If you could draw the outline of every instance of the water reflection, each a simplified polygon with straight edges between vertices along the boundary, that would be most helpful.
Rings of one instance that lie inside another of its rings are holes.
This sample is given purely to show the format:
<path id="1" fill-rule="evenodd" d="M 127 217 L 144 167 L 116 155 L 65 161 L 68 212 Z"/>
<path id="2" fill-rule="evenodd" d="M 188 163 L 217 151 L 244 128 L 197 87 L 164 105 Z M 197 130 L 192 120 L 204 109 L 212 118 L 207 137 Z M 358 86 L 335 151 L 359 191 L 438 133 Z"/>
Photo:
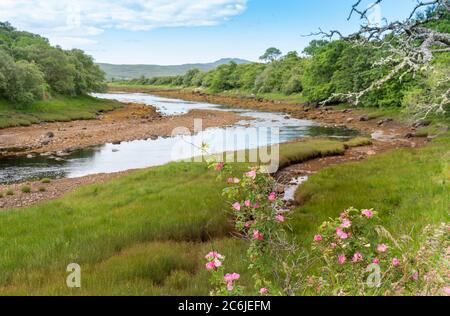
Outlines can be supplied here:
<path id="1" fill-rule="evenodd" d="M 343 137 L 355 136 L 357 132 L 343 128 L 325 128 L 312 121 L 290 118 L 284 114 L 231 109 L 212 104 L 199 103 L 158 97 L 145 94 L 103 94 L 98 96 L 105 98 L 116 99 L 123 102 L 138 102 L 155 105 L 162 113 L 174 115 L 185 113 L 192 109 L 216 109 L 226 111 L 233 111 L 241 115 L 254 118 L 249 121 L 242 121 L 230 128 L 210 128 L 196 135 L 188 137 L 179 136 L 168 138 L 163 138 L 125 142 L 117 145 L 109 144 L 81 150 L 63 158 L 37 156 L 33 158 L 9 158 L 0 160 L 0 183 L 6 183 L 46 178 L 67 177 L 79 177 L 92 174 L 117 172 L 127 170 L 162 165 L 168 162 L 180 159 L 201 155 L 200 148 L 203 142 L 209 144 L 209 153 L 219 153 L 224 151 L 250 149 L 270 144 L 281 143 L 304 137 L 312 136 Z"/>

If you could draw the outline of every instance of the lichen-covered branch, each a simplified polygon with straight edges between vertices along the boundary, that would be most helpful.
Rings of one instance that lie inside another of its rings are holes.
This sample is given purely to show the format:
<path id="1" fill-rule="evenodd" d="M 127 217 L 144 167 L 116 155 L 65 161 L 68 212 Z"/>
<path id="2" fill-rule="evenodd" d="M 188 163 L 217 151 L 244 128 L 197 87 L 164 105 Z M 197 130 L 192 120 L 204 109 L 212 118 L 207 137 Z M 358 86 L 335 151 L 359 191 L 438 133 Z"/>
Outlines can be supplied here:
<path id="1" fill-rule="evenodd" d="M 416 75 L 432 69 L 432 62 L 436 54 L 450 52 L 450 34 L 437 31 L 427 26 L 434 21 L 438 21 L 450 14 L 450 0 L 418 1 L 408 18 L 403 21 L 396 21 L 380 25 L 375 25 L 370 22 L 369 13 L 375 6 L 381 4 L 384 0 L 378 0 L 365 9 L 361 9 L 362 0 L 358 0 L 353 6 L 348 19 L 357 14 L 362 22 L 360 30 L 352 35 L 344 36 L 337 30 L 326 32 L 320 31 L 311 35 L 321 35 L 331 40 L 336 37 L 350 42 L 356 45 L 366 45 L 370 43 L 375 49 L 383 49 L 383 57 L 372 66 L 389 66 L 389 71 L 381 78 L 375 81 L 368 87 L 360 91 L 350 91 L 346 93 L 337 93 L 321 103 L 326 104 L 339 101 L 351 103 L 357 105 L 361 102 L 361 98 L 370 92 L 380 88 L 394 78 L 402 81 L 406 74 Z M 444 111 L 448 103 L 448 91 L 440 98 L 442 102 L 438 104 L 430 104 L 428 108 L 422 109 L 427 114 L 438 111 Z M 417 13 L 433 8 L 433 13 L 422 14 L 417 18 Z"/>

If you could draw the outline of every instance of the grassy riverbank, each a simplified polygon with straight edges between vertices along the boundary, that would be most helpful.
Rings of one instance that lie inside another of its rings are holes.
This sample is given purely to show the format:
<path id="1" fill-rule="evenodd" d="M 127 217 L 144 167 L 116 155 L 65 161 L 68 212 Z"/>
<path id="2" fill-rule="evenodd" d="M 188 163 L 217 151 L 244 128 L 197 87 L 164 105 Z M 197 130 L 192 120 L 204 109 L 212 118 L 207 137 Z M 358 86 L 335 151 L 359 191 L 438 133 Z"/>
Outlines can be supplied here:
<path id="1" fill-rule="evenodd" d="M 328 168 L 311 177 L 296 193 L 296 201 L 302 205 L 295 210 L 294 217 L 292 221 L 293 229 L 296 236 L 302 243 L 308 244 L 317 228 L 324 220 L 330 217 L 337 217 L 344 210 L 352 206 L 360 209 L 371 208 L 379 212 L 385 226 L 398 236 L 407 235 L 415 240 L 426 225 L 448 222 L 449 218 L 450 192 L 450 134 L 434 140 L 432 143 L 421 149 L 403 149 L 379 155 L 358 163 L 350 163 Z"/>
<path id="2" fill-rule="evenodd" d="M 139 171 L 104 184 L 86 186 L 60 199 L 20 210 L 11 210 L 0 213 L 0 268 L 2 272 L 0 279 L 0 294 L 111 294 L 152 295 L 161 294 L 184 295 L 208 295 L 208 276 L 203 267 L 203 256 L 208 250 L 217 249 L 227 256 L 227 270 L 241 272 L 243 285 L 248 284 L 249 278 L 244 260 L 245 246 L 242 241 L 230 238 L 231 226 L 224 210 L 227 206 L 220 192 L 224 185 L 216 180 L 216 174 L 206 168 L 204 164 L 172 163 L 165 166 Z M 387 153 L 362 162 L 341 165 L 321 171 L 300 189 L 296 197 L 302 204 L 295 212 L 291 221 L 293 232 L 305 246 L 309 243 L 318 224 L 348 207 L 372 207 L 381 212 L 387 226 L 393 229 L 396 236 L 406 234 L 414 238 L 425 225 L 448 220 L 449 191 L 449 137 L 441 137 L 423 149 L 406 149 Z M 323 148 L 322 155 L 339 153 L 344 144 L 340 142 L 310 140 L 302 146 L 298 144 L 282 146 L 281 155 L 286 161 L 295 162 L 317 156 L 317 148 Z M 66 266 L 74 261 L 82 266 L 82 289 L 69 289 L 65 286 Z M 236 171 L 239 175 L 248 167 L 241 163 Z"/>
<path id="3" fill-rule="evenodd" d="M 208 277 L 203 271 L 202 256 L 211 249 L 219 249 L 230 258 L 227 263 L 230 269 L 245 270 L 245 263 L 241 260 L 245 251 L 243 242 L 230 238 L 231 226 L 224 210 L 228 207 L 220 192 L 224 185 L 216 180 L 216 174 L 208 170 L 204 164 L 188 163 L 172 163 L 165 166 L 139 171 L 104 184 L 86 186 L 60 199 L 19 210 L 11 210 L 0 213 L 0 268 L 3 272 L 0 277 L 0 293 L 7 294 L 171 294 L 208 295 L 207 283 Z M 283 161 L 298 162 L 314 157 L 341 154 L 345 144 L 339 141 L 319 140 L 310 140 L 305 142 L 283 145 L 280 150 Z M 65 286 L 66 266 L 74 261 L 82 266 L 83 284 L 81 290 L 70 290 Z M 236 171 L 238 175 L 247 169 L 247 165 L 239 164 Z M 250 276 L 243 276 L 244 282 Z"/>
<path id="4" fill-rule="evenodd" d="M 38 101 L 31 105 L 20 107 L 22 106 L 13 105 L 4 100 L 0 100 L 0 128 L 20 126 L 26 126 L 43 122 L 67 121 L 85 119 L 93 119 L 101 112 L 110 111 L 124 106 L 117 101 L 100 99 L 88 96 L 68 97 L 59 96 L 45 101 Z"/>

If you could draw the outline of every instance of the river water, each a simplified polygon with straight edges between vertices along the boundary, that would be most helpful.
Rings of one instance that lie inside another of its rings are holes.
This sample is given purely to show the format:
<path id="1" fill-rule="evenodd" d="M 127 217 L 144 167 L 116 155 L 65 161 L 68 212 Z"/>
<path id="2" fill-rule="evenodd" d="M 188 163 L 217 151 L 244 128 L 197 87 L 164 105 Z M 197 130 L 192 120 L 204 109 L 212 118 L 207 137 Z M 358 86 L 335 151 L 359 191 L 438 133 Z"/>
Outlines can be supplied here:
<path id="1" fill-rule="evenodd" d="M 313 121 L 295 119 L 281 113 L 257 112 L 259 111 L 232 109 L 215 104 L 202 103 L 159 97 L 147 94 L 133 93 L 117 93 L 115 94 L 95 94 L 96 97 L 113 99 L 125 102 L 136 102 L 155 106 L 162 113 L 166 115 L 181 115 L 193 109 L 213 109 L 223 111 L 232 111 L 247 117 L 251 117 L 251 120 L 244 120 L 232 126 L 225 128 L 210 128 L 189 136 L 178 135 L 173 137 L 123 142 L 117 145 L 109 144 L 84 149 L 62 158 L 38 156 L 33 158 L 6 158 L 0 160 L 0 183 L 8 183 L 38 179 L 66 177 L 71 178 L 100 173 L 109 173 L 161 165 L 173 161 L 201 155 L 201 144 L 207 144 L 209 153 L 219 153 L 232 150 L 252 149 L 276 143 L 282 143 L 303 137 L 318 136 L 345 138 L 355 136 L 357 132 L 343 128 L 326 128 Z"/>

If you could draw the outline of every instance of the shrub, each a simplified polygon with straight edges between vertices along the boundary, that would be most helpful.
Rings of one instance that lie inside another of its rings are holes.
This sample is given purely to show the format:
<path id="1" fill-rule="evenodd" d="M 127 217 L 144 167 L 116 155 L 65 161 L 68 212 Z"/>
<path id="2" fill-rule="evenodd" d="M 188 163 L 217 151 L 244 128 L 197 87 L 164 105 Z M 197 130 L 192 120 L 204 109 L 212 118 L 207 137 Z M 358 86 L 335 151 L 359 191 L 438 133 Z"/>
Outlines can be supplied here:
<path id="1" fill-rule="evenodd" d="M 31 187 L 27 185 L 26 186 L 22 186 L 21 189 L 22 192 L 25 193 L 31 193 Z"/>
<path id="2" fill-rule="evenodd" d="M 46 190 L 46 188 L 44 187 L 39 187 L 38 191 L 39 189 L 39 192 L 45 192 Z"/>
<path id="3" fill-rule="evenodd" d="M 47 184 L 51 183 L 51 179 L 47 178 L 45 178 L 41 180 L 41 183 L 46 184 Z"/>
<path id="4" fill-rule="evenodd" d="M 414 241 L 408 236 L 396 238 L 381 225 L 381 220 L 376 212 L 368 209 L 362 210 L 351 208 L 340 214 L 339 218 L 325 222 L 320 227 L 318 234 L 314 236 L 312 248 L 313 252 L 320 260 L 318 272 L 308 278 L 308 283 L 315 294 L 324 295 L 402 295 L 416 294 L 429 295 L 443 294 L 445 287 L 445 267 L 436 263 L 448 247 L 446 240 L 449 227 L 446 223 L 438 227 L 427 227 L 418 241 L 422 243 L 422 247 L 417 252 L 413 245 Z M 423 286 L 422 282 L 427 282 L 427 286 Z M 433 290 L 428 289 L 432 283 Z"/>
<path id="5" fill-rule="evenodd" d="M 13 189 L 7 189 L 5 193 L 7 196 L 11 196 L 15 194 L 14 193 Z"/>

